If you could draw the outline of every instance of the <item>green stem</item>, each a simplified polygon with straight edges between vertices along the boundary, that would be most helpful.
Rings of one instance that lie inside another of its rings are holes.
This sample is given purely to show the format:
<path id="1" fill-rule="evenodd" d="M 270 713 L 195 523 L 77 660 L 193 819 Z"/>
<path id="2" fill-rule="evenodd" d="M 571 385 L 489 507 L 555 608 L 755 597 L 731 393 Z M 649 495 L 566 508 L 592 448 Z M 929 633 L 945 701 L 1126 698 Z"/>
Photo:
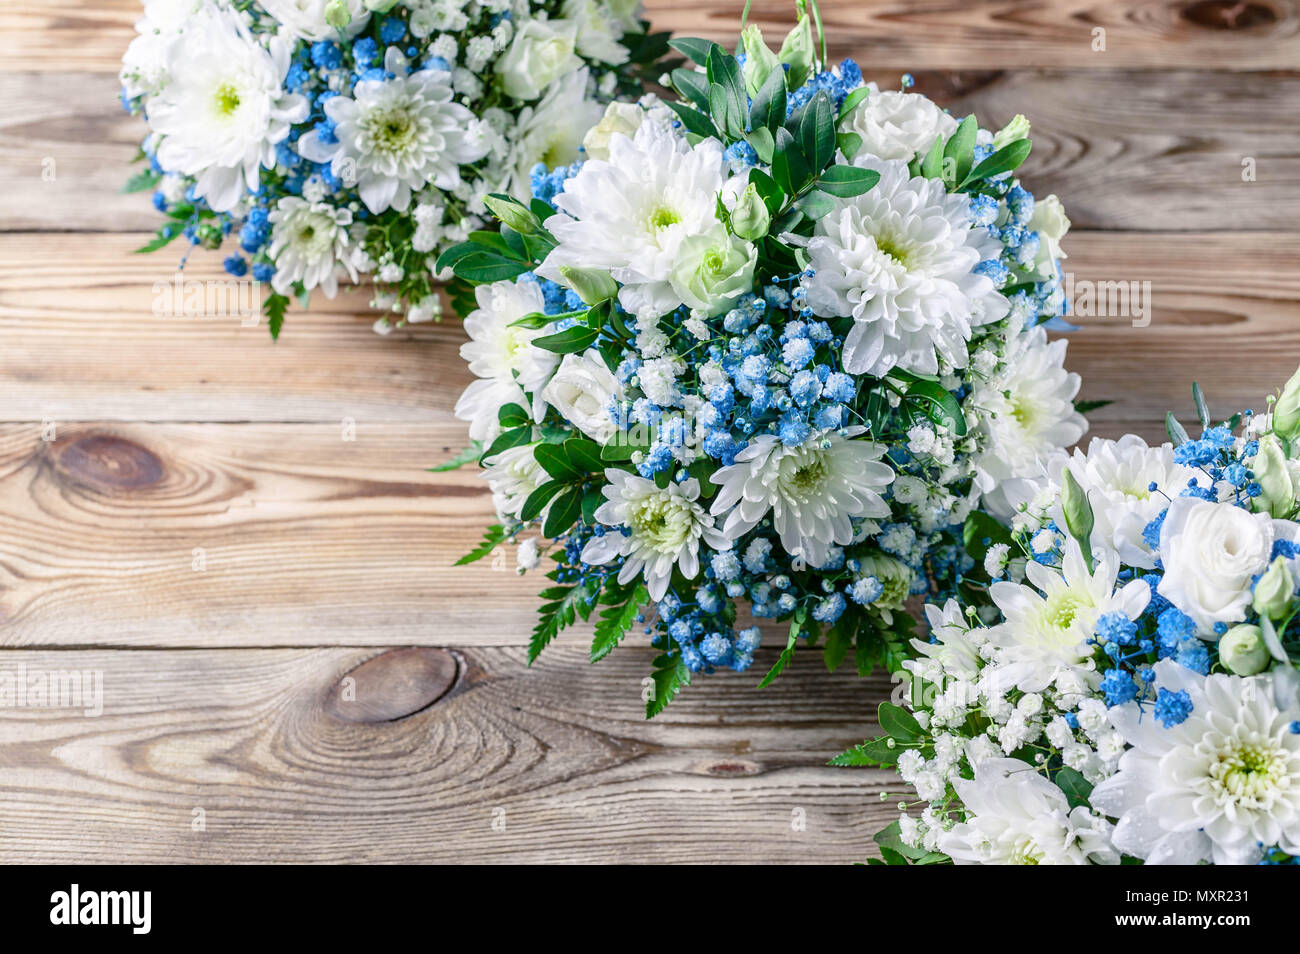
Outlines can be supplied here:
<path id="1" fill-rule="evenodd" d="M 828 58 L 828 49 L 826 35 L 823 23 L 821 18 L 817 0 L 807 0 L 812 10 L 814 23 L 816 27 L 818 35 L 821 54 L 821 61 L 816 72 L 820 72 L 825 69 Z"/>

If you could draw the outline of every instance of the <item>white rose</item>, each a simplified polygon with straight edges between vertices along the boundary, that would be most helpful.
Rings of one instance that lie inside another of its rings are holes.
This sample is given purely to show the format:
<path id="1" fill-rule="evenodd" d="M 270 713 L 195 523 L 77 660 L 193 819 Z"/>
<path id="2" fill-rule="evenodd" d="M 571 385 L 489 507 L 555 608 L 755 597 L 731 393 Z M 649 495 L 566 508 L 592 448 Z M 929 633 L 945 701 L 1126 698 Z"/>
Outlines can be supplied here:
<path id="1" fill-rule="evenodd" d="M 339 31 L 327 22 L 325 15 L 331 0 L 259 0 L 261 7 L 296 37 L 309 41 L 336 40 Z M 366 27 L 370 18 L 369 5 L 360 0 L 343 0 L 350 18 L 344 33 L 349 37 L 355 37 Z"/>
<path id="2" fill-rule="evenodd" d="M 729 310 L 737 299 L 753 290 L 753 275 L 757 253 L 756 247 L 729 234 L 725 226 L 718 224 L 704 234 L 687 237 L 681 242 L 669 280 L 676 295 L 689 307 L 709 317 Z"/>
<path id="3" fill-rule="evenodd" d="M 561 11 L 562 16 L 576 24 L 576 46 L 581 55 L 587 58 L 612 65 L 620 65 L 627 62 L 630 57 L 630 50 L 619 41 L 624 31 L 622 25 L 615 20 L 615 12 L 596 0 L 566 0 Z"/>
<path id="4" fill-rule="evenodd" d="M 1245 619 L 1253 579 L 1267 569 L 1276 534 L 1275 523 L 1267 514 L 1252 513 L 1228 503 L 1217 503 L 1193 497 L 1179 497 L 1172 502 L 1161 529 L 1160 554 L 1165 570 L 1157 591 L 1196 622 L 1202 636 L 1212 637 L 1215 623 L 1233 624 Z"/>
<path id="5" fill-rule="evenodd" d="M 581 355 L 569 354 L 565 356 L 558 370 L 542 391 L 543 398 L 567 420 L 590 438 L 601 444 L 607 443 L 614 435 L 617 428 L 609 413 L 610 398 L 619 391 L 619 384 L 597 351 L 589 350 Z"/>
<path id="6" fill-rule="evenodd" d="M 590 159 L 609 160 L 609 146 L 611 138 L 616 134 L 625 136 L 630 139 L 634 137 L 645 117 L 644 109 L 636 104 L 615 101 L 610 103 L 600 121 L 588 131 L 582 143 Z"/>
<path id="7" fill-rule="evenodd" d="M 506 94 L 518 100 L 530 101 L 539 98 L 550 84 L 581 67 L 583 61 L 576 55 L 577 23 L 565 20 L 530 20 L 519 29 L 506 53 L 498 59 L 495 69 L 502 79 L 502 87 Z"/>
<path id="8" fill-rule="evenodd" d="M 1050 276 L 1053 272 L 1055 260 L 1062 260 L 1068 257 L 1061 248 L 1061 242 L 1069 230 L 1071 223 L 1065 213 L 1062 201 L 1053 194 L 1037 200 L 1027 228 L 1038 233 L 1040 242 L 1039 252 L 1035 263 L 1042 275 Z"/>
<path id="9" fill-rule="evenodd" d="M 862 138 L 861 152 L 884 159 L 910 161 L 917 153 L 929 150 L 938 136 L 950 137 L 957 127 L 957 121 L 924 95 L 891 91 L 879 91 L 871 84 L 871 94 L 854 110 L 847 129 Z"/>

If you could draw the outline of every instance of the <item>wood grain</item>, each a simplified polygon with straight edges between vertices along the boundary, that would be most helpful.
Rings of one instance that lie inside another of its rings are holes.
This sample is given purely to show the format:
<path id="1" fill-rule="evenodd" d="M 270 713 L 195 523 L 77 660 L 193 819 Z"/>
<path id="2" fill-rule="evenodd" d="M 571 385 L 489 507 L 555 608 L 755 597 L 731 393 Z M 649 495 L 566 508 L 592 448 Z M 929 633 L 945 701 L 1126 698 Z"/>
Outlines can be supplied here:
<path id="1" fill-rule="evenodd" d="M 1202 62 L 1221 69 L 1294 68 L 1300 53 L 1297 7 L 1292 0 L 1043 0 L 978 0 L 962 3 L 951 0 L 819 0 L 835 53 L 893 69 L 983 69 L 993 62 L 1011 68 L 1066 66 L 1085 69 L 1177 68 Z M 9 0 L 0 10 L 0 63 L 13 70 L 116 72 L 140 11 L 140 0 Z M 674 0 L 646 0 L 645 9 L 654 27 L 733 43 L 745 2 L 738 0 L 705 4 Z M 788 28 L 793 19 L 789 0 L 756 0 L 750 18 L 775 35 Z M 1094 29 L 1106 29 L 1106 51 L 1093 51 Z"/>
<path id="2" fill-rule="evenodd" d="M 0 652 L 0 672 L 102 672 L 103 714 L 94 719 L 79 709 L 0 709 L 0 830 L 0 862 L 334 862 L 648 862 L 849 863 L 865 857 L 873 833 L 898 814 L 896 803 L 880 801 L 882 786 L 900 787 L 888 772 L 825 767 L 825 761 L 875 730 L 873 699 L 888 694 L 888 682 L 826 673 L 813 655 L 799 657 L 772 687 L 758 692 L 754 673 L 718 675 L 682 697 L 654 722 L 644 721 L 640 697 L 648 656 L 631 649 L 591 667 L 578 649 L 552 649 L 543 663 L 526 670 L 520 649 L 453 648 L 458 681 L 440 701 L 407 717 L 378 723 L 345 720 L 331 710 L 345 676 L 375 651 L 340 648 L 289 650 Z M 755 666 L 770 665 L 776 649 L 764 648 Z"/>

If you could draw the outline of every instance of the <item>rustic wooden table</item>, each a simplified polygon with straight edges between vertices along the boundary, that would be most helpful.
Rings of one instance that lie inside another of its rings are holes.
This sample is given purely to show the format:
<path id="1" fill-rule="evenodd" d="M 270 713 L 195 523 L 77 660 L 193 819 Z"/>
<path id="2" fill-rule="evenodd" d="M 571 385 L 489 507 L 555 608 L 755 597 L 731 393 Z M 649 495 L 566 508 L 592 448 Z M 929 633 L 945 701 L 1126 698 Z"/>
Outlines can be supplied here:
<path id="1" fill-rule="evenodd" d="M 153 283 L 172 281 L 177 255 L 130 256 L 156 222 L 146 197 L 117 195 L 143 127 L 118 110 L 116 73 L 139 0 L 7 0 L 0 12 L 0 573 L 0 672 L 79 670 L 103 672 L 103 715 L 29 707 L 0 709 L 0 860 L 81 862 L 647 861 L 849 862 L 871 853 L 870 836 L 897 808 L 878 799 L 888 774 L 824 768 L 824 760 L 868 734 L 888 681 L 826 674 L 811 652 L 764 692 L 753 673 L 702 679 L 653 723 L 642 720 L 640 693 L 650 650 L 630 647 L 591 668 L 579 628 L 527 669 L 523 656 L 538 582 L 488 565 L 452 570 L 490 516 L 490 498 L 474 473 L 426 474 L 466 443 L 449 409 L 468 379 L 456 352 L 463 335 L 455 322 L 379 339 L 356 295 L 291 315 L 280 343 L 234 319 L 155 315 Z M 893 87 L 904 70 L 957 114 L 974 110 L 992 127 L 1023 111 L 1034 121 L 1035 148 L 1024 175 L 1037 194 L 1061 194 L 1074 222 L 1068 266 L 1078 281 L 1150 282 L 1155 305 L 1148 328 L 1124 318 L 1092 319 L 1070 341 L 1070 365 L 1085 376 L 1084 398 L 1116 401 L 1093 416 L 1095 434 L 1161 436 L 1165 409 L 1187 410 L 1191 379 L 1204 384 L 1216 413 L 1255 405 L 1300 362 L 1300 18 L 1292 0 L 1039 0 L 821 0 L 835 55 L 853 54 L 872 78 Z M 724 40 L 734 35 L 742 3 L 650 0 L 655 27 Z M 754 16 L 774 29 L 789 21 L 787 0 L 759 0 Z M 219 255 L 194 257 L 187 278 L 218 278 Z M 357 704 L 340 705 L 342 687 L 355 687 Z"/>

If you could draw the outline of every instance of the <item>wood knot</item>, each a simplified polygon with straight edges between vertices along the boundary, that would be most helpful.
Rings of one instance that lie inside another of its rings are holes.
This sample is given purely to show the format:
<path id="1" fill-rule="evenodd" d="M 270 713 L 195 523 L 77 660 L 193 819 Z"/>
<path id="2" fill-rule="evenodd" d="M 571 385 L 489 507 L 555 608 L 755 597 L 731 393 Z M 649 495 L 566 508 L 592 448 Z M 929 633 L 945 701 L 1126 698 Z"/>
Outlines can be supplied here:
<path id="1" fill-rule="evenodd" d="M 1277 13 L 1267 5 L 1240 0 L 1199 0 L 1185 8 L 1182 12 L 1183 18 L 1201 27 L 1220 30 L 1240 30 L 1273 23 L 1278 19 Z"/>
<path id="2" fill-rule="evenodd" d="M 456 658 L 447 650 L 415 647 L 389 650 L 362 663 L 343 676 L 331 689 L 324 706 L 326 711 L 341 721 L 366 724 L 388 722 L 408 717 L 431 706 L 448 693 L 456 682 L 459 669 Z"/>
<path id="3" fill-rule="evenodd" d="M 723 760 L 704 763 L 697 768 L 701 774 L 722 778 L 745 777 L 759 775 L 762 767 L 757 763 L 746 760 Z"/>
<path id="4" fill-rule="evenodd" d="M 164 467 L 159 457 L 146 448 L 127 439 L 111 435 L 93 434 L 76 438 L 67 443 L 59 442 L 55 445 L 55 466 L 63 476 L 93 489 L 134 490 L 156 485 L 163 479 Z"/>

